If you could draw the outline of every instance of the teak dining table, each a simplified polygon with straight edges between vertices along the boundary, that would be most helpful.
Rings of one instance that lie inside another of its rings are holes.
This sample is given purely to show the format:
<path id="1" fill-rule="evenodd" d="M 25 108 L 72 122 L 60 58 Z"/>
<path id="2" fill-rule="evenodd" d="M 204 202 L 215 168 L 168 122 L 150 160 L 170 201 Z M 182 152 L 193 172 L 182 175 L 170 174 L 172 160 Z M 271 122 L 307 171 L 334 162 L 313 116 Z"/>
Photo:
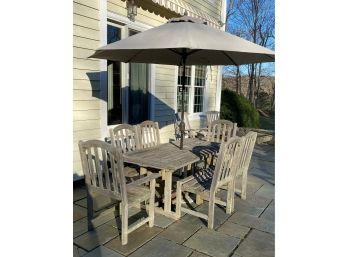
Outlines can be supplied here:
<path id="1" fill-rule="evenodd" d="M 157 209 L 157 211 L 168 217 L 176 219 L 179 218 L 171 209 L 172 179 L 172 175 L 174 171 L 179 170 L 193 164 L 210 156 L 218 153 L 220 145 L 219 143 L 210 142 L 196 138 L 189 138 L 184 140 L 184 146 L 182 150 L 180 150 L 180 141 L 174 141 L 154 147 L 128 152 L 123 155 L 125 162 L 137 165 L 144 168 L 151 168 L 158 169 L 164 181 L 164 193 L 163 197 L 164 209 Z"/>

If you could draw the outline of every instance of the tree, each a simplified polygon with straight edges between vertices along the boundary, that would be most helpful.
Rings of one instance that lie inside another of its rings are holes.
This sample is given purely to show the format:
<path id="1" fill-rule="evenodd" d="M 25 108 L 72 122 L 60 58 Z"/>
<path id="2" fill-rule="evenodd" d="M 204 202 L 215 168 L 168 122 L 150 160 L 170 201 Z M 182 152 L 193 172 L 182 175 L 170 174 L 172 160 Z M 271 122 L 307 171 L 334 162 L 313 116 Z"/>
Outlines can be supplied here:
<path id="1" fill-rule="evenodd" d="M 226 31 L 246 39 L 260 45 L 267 47 L 274 48 L 274 0 L 230 0 L 227 5 L 226 26 Z M 241 67 L 236 67 L 236 74 L 240 75 L 242 71 L 246 71 L 249 77 L 248 88 L 248 99 L 255 105 L 256 94 L 261 91 L 256 89 L 261 86 L 259 77 L 262 75 L 262 64 L 249 64 L 246 69 Z M 237 77 L 235 81 L 239 81 Z M 238 83 L 236 87 L 240 86 Z"/>

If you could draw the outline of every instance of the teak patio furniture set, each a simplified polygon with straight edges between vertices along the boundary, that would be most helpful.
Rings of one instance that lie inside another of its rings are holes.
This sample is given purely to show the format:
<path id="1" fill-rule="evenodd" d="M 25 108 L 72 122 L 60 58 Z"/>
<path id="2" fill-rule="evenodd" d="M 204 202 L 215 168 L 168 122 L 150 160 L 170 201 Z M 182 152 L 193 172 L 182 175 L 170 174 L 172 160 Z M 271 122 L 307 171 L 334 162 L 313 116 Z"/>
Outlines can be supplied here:
<path id="1" fill-rule="evenodd" d="M 237 176 L 242 177 L 241 199 L 246 199 L 247 173 L 257 134 L 251 131 L 244 137 L 236 137 L 237 124 L 226 120 L 220 120 L 218 112 L 207 113 L 208 127 L 204 131 L 204 138 L 196 138 L 188 124 L 187 137 L 184 141 L 184 149 L 179 148 L 179 140 L 163 144 L 160 143 L 160 135 L 158 123 L 151 121 L 145 121 L 137 125 L 121 124 L 110 130 L 110 143 L 97 140 L 80 141 L 79 146 L 87 191 L 88 229 L 92 231 L 93 207 L 92 193 L 97 192 L 119 201 L 119 209 L 122 223 L 121 234 L 122 245 L 127 244 L 129 234 L 147 222 L 151 228 L 154 224 L 155 211 L 172 218 L 179 219 L 182 213 L 190 214 L 207 220 L 208 228 L 214 228 L 214 205 L 218 204 L 226 207 L 226 213 L 230 214 L 234 208 L 235 181 Z M 149 216 L 129 226 L 128 221 L 128 209 L 133 206 L 138 206 L 144 202 Z M 183 206 L 183 194 L 190 197 L 195 195 L 197 205 L 207 200 L 209 204 L 208 213 L 201 213 Z M 162 180 L 164 184 L 162 199 L 164 208 L 155 207 L 156 181 Z M 190 175 L 176 182 L 176 194 L 173 187 L 172 178 L 173 173 L 182 170 L 188 171 Z M 222 187 L 227 189 L 227 197 L 224 201 L 215 195 Z M 172 197 L 176 197 L 175 204 L 175 211 L 172 211 Z M 204 162 L 203 168 L 198 168 L 197 162 Z M 174 122 L 175 129 L 178 122 Z"/>

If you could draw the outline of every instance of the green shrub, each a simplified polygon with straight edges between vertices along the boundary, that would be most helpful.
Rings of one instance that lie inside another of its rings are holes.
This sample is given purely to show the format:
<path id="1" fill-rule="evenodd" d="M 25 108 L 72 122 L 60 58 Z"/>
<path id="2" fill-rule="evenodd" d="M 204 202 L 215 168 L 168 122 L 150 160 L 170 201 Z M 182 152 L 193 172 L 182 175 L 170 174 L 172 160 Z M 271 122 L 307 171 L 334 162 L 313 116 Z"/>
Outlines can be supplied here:
<path id="1" fill-rule="evenodd" d="M 220 111 L 221 115 L 221 119 L 229 120 L 237 123 L 239 127 L 259 128 L 259 115 L 255 107 L 244 97 L 228 89 L 223 89 L 221 96 L 221 107 Z"/>

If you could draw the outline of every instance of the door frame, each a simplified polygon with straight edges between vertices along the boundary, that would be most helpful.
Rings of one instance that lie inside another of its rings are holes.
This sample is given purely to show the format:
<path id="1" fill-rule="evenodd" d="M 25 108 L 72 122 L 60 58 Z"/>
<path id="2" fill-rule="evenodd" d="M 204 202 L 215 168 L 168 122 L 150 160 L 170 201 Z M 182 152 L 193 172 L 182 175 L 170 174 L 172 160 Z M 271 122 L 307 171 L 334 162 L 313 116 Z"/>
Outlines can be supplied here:
<path id="1" fill-rule="evenodd" d="M 136 21 L 132 23 L 128 18 L 108 11 L 106 16 L 105 14 L 105 22 L 101 23 L 101 34 L 104 40 L 101 40 L 102 45 L 105 45 L 107 40 L 107 25 L 111 25 L 117 27 L 121 29 L 121 38 L 123 39 L 128 36 L 128 30 L 131 29 L 141 32 L 154 27 L 147 24 Z M 129 64 L 121 62 L 121 89 L 128 89 L 126 90 L 122 90 L 122 103 L 128 103 L 126 104 L 122 104 L 122 123 L 128 123 L 129 107 L 128 101 L 129 93 Z M 149 119 L 154 120 L 155 112 L 155 73 L 156 69 L 155 64 L 149 64 L 148 83 L 148 96 L 149 94 L 148 105 Z M 100 109 L 101 121 L 101 139 L 109 136 L 108 130 L 118 125 L 107 125 L 107 102 L 102 100 L 101 101 Z M 107 96 L 107 60 L 101 60 L 100 72 L 104 75 L 102 80 L 102 75 L 101 75 L 100 86 L 100 95 L 105 97 L 101 99 L 108 99 L 104 96 Z"/>

